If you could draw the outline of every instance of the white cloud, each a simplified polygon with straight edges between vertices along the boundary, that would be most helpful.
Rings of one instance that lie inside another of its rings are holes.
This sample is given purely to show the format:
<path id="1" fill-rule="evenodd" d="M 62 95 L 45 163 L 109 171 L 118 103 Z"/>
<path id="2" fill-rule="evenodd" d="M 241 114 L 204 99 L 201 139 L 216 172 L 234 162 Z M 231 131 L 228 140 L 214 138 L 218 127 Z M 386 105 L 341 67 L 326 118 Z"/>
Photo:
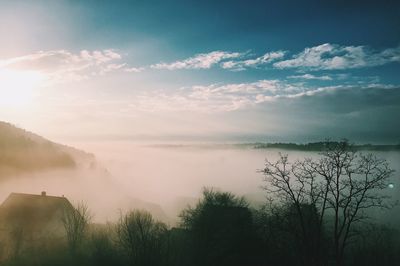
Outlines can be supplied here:
<path id="1" fill-rule="evenodd" d="M 240 71 L 250 67 L 256 67 L 270 63 L 284 57 L 284 56 L 286 52 L 284 51 L 277 51 L 273 52 L 267 53 L 262 56 L 252 59 L 243 60 L 239 61 L 232 61 L 222 62 L 221 67 L 225 69 L 229 69 L 233 71 Z"/>
<path id="2" fill-rule="evenodd" d="M 160 63 L 152 65 L 151 64 L 151 68 L 158 69 L 166 69 L 170 70 L 185 69 L 208 69 L 224 60 L 233 58 L 237 58 L 241 56 L 241 53 L 233 53 L 222 51 L 212 51 L 214 52 L 199 54 L 194 56 L 187 59 L 181 61 L 177 61 L 170 63 Z"/>
<path id="3" fill-rule="evenodd" d="M 121 59 L 120 55 L 112 50 L 92 51 L 83 50 L 75 54 L 65 50 L 54 50 L 50 51 L 41 51 L 31 54 L 0 61 L 0 67 L 9 66 L 19 68 L 25 68 L 34 67 L 38 69 L 43 69 L 47 70 L 53 67 L 70 66 L 75 65 L 73 66 L 85 67 L 89 65 L 101 65 L 109 62 L 114 60 Z"/>
<path id="4" fill-rule="evenodd" d="M 287 60 L 276 62 L 273 65 L 277 68 L 303 68 L 313 70 L 321 70 L 344 69 L 367 67 L 383 65 L 392 62 L 400 62 L 400 47 L 392 48 L 381 51 L 374 51 L 364 46 L 342 46 L 334 44 L 327 43 L 309 48 Z"/>
<path id="5" fill-rule="evenodd" d="M 132 73 L 139 73 L 145 70 L 145 68 L 143 67 L 136 68 L 134 67 L 127 67 L 123 69 L 125 72 Z"/>
<path id="6" fill-rule="evenodd" d="M 258 57 L 250 58 L 248 53 L 234 53 L 222 51 L 216 51 L 208 53 L 202 53 L 186 59 L 168 63 L 160 62 L 149 67 L 156 69 L 166 69 L 170 70 L 185 69 L 208 69 L 217 64 L 219 64 L 221 68 L 233 71 L 242 71 L 251 68 L 257 68 L 264 65 L 272 63 L 275 68 L 283 69 L 290 68 L 296 68 L 312 70 L 323 70 L 346 69 L 368 67 L 383 65 L 392 62 L 400 62 L 400 46 L 379 51 L 373 50 L 365 46 L 343 46 L 335 44 L 326 43 L 317 46 L 306 48 L 301 52 L 293 56 L 291 59 L 283 60 L 287 52 L 282 50 L 270 52 Z M 314 79 L 329 80 L 327 76 Z M 304 79 L 308 79 L 305 75 Z"/>
<path id="7" fill-rule="evenodd" d="M 277 80 L 260 80 L 255 82 L 245 83 L 200 85 L 189 87 L 185 87 L 178 90 L 170 91 L 165 90 L 147 91 L 140 95 L 136 95 L 131 99 L 131 103 L 129 107 L 129 112 L 135 113 L 136 111 L 145 112 L 192 112 L 209 114 L 210 113 L 222 113 L 251 108 L 261 104 L 271 104 L 276 103 L 281 100 L 294 100 L 305 97 L 328 96 L 341 92 L 345 95 L 358 92 L 362 93 L 363 90 L 372 90 L 392 89 L 396 86 L 381 84 L 366 84 L 362 85 L 358 84 L 316 87 L 300 85 Z"/>
<path id="8" fill-rule="evenodd" d="M 213 84 L 204 86 L 202 85 L 182 88 L 173 92 L 161 91 L 148 91 L 141 95 L 137 96 L 133 100 L 131 107 L 139 111 L 147 111 L 151 112 L 164 111 L 188 111 L 204 113 L 227 112 L 250 107 L 265 101 L 272 101 L 286 95 L 297 94 L 303 92 L 305 88 L 276 80 L 260 80 L 255 82 L 247 83 L 217 84 Z"/>
<path id="9" fill-rule="evenodd" d="M 8 59 L 4 60 L 0 60 L 0 68 L 23 70 L 30 70 L 39 71 L 47 75 L 51 81 L 56 82 L 87 79 L 89 76 L 103 75 L 110 72 L 122 71 L 127 72 L 139 72 L 143 70 L 142 68 L 135 68 L 129 67 L 127 63 L 119 63 L 123 56 L 111 49 L 107 49 L 105 50 L 97 50 L 91 51 L 85 50 L 75 53 L 65 50 L 40 51 L 32 54 Z"/>
<path id="10" fill-rule="evenodd" d="M 327 75 L 320 76 L 316 76 L 311 74 L 306 74 L 302 75 L 298 75 L 288 76 L 288 78 L 294 79 L 298 79 L 315 80 L 326 80 L 324 81 L 332 80 L 332 77 L 331 77 Z"/>
<path id="11" fill-rule="evenodd" d="M 229 69 L 233 71 L 242 71 L 246 69 L 238 63 L 241 61 L 226 61 L 228 62 L 223 62 L 221 65 L 221 67 L 225 69 Z"/>

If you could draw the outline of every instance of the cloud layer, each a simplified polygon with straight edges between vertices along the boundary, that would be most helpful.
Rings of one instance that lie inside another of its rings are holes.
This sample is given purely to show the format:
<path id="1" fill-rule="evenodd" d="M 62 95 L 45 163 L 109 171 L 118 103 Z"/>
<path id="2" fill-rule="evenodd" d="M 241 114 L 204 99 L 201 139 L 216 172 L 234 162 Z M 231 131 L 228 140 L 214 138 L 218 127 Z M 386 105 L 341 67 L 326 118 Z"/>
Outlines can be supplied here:
<path id="1" fill-rule="evenodd" d="M 374 50 L 366 46 L 343 46 L 336 44 L 325 43 L 317 46 L 306 48 L 301 52 L 293 55 L 290 59 L 284 59 L 290 52 L 282 50 L 268 52 L 260 56 L 255 56 L 248 53 L 220 51 L 215 51 L 208 53 L 199 54 L 183 60 L 170 63 L 161 62 L 150 66 L 154 69 L 166 69 L 170 70 L 189 69 L 208 69 L 215 65 L 219 64 L 221 68 L 233 71 L 242 71 L 251 68 L 257 68 L 263 66 L 270 65 L 274 68 L 279 69 L 289 69 L 287 68 L 315 71 L 316 70 L 339 70 L 359 68 L 379 66 L 394 62 L 400 62 L 400 47 L 390 48 L 379 50 Z M 304 77 L 304 79 L 316 79 L 312 78 Z"/>
<path id="2" fill-rule="evenodd" d="M 311 74 L 305 74 L 301 75 L 295 75 L 289 76 L 287 77 L 293 79 L 297 79 L 314 80 L 323 80 L 327 81 L 328 80 L 332 80 L 332 77 L 327 75 L 320 76 L 316 76 Z"/>
<path id="3" fill-rule="evenodd" d="M 229 69 L 235 71 L 240 71 L 250 67 L 257 67 L 268 64 L 279 59 L 283 58 L 286 52 L 284 51 L 277 51 L 273 52 L 267 53 L 262 56 L 256 58 L 239 61 L 230 61 L 224 62 L 221 64 L 222 68 L 227 69 Z"/>
<path id="4" fill-rule="evenodd" d="M 110 72 L 120 71 L 127 72 L 139 72 L 143 69 L 129 67 L 127 63 L 121 63 L 122 55 L 111 49 L 107 49 L 103 50 L 97 50 L 91 51 L 85 50 L 75 53 L 65 50 L 40 51 L 32 54 L 13 58 L 0 61 L 0 68 L 4 68 L 20 70 L 31 70 L 43 72 L 53 81 L 77 81 L 88 78 L 91 76 L 103 75 Z"/>
<path id="5" fill-rule="evenodd" d="M 199 54 L 194 56 L 187 59 L 181 61 L 177 61 L 170 63 L 160 63 L 152 65 L 151 64 L 151 68 L 156 69 L 165 69 L 169 70 L 186 69 L 208 69 L 224 60 L 233 58 L 237 58 L 241 56 L 241 53 L 234 53 L 222 51 L 212 51 L 214 52 Z"/>
<path id="6" fill-rule="evenodd" d="M 327 43 L 309 48 L 305 48 L 305 50 L 300 53 L 294 55 L 292 59 L 285 60 L 274 63 L 274 67 L 282 69 L 287 68 L 301 68 L 311 70 L 323 70 L 348 69 L 357 68 L 378 66 L 394 62 L 400 62 L 400 47 L 386 49 L 381 51 L 375 51 L 363 46 L 342 46 L 335 44 Z"/>
<path id="7" fill-rule="evenodd" d="M 76 53 L 65 50 L 59 50 L 41 51 L 27 55 L 8 59 L 0 60 L 0 68 L 8 68 L 41 71 L 51 75 L 56 80 L 81 80 L 93 76 L 114 72 L 138 73 L 150 69 L 158 70 L 209 69 L 215 66 L 232 71 L 242 71 L 247 69 L 258 68 L 269 66 L 278 70 L 291 69 L 305 71 L 313 71 L 320 70 L 324 71 L 352 69 L 379 66 L 400 61 L 400 47 L 389 48 L 378 51 L 365 46 L 342 46 L 335 44 L 326 43 L 314 47 L 306 48 L 301 52 L 293 55 L 291 59 L 285 59 L 290 52 L 282 50 L 268 52 L 260 56 L 256 56 L 247 52 L 214 51 L 195 55 L 189 58 L 168 63 L 162 62 L 148 66 L 133 67 L 128 64 L 121 54 L 112 49 L 87 51 L 86 49 Z M 307 73 L 302 75 L 289 75 L 290 79 L 316 80 L 333 80 L 332 75 L 314 75 Z"/>
<path id="8" fill-rule="evenodd" d="M 354 84 L 350 85 L 322 86 L 316 86 L 312 87 L 278 80 L 260 80 L 255 82 L 245 83 L 220 84 L 202 85 L 187 87 L 172 91 L 168 90 L 163 90 L 147 91 L 139 95 L 133 97 L 129 108 L 132 110 L 148 112 L 184 111 L 204 113 L 213 113 L 230 112 L 234 111 L 254 108 L 258 105 L 269 104 L 276 104 L 280 101 L 285 100 L 292 100 L 307 97 L 315 98 L 336 95 L 350 95 L 354 92 L 354 97 L 363 97 L 363 93 L 368 92 L 370 95 L 376 92 L 379 99 L 379 97 L 387 92 L 395 90 L 396 87 L 392 85 L 376 84 L 373 83 L 361 85 Z M 334 105 L 338 103 L 338 99 L 328 105 Z"/>

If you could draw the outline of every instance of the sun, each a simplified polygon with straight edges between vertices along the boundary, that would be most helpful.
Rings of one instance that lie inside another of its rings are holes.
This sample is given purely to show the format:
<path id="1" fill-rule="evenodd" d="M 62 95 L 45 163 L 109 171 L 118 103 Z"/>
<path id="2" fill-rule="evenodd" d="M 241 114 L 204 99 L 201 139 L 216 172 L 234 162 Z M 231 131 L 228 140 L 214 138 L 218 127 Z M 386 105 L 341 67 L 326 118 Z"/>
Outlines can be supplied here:
<path id="1" fill-rule="evenodd" d="M 42 83 L 43 79 L 43 75 L 38 72 L 32 71 L 20 71 L 16 70 L 0 69 L 0 107 L 11 108 L 19 108 L 27 106 L 33 103 L 34 97 L 38 92 L 37 90 Z"/>

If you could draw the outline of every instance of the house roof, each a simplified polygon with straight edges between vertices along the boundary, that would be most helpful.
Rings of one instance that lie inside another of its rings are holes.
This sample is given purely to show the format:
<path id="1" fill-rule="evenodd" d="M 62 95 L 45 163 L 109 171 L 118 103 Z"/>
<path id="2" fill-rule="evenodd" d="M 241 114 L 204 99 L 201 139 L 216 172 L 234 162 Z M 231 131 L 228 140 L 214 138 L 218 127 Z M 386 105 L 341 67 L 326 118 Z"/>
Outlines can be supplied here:
<path id="1" fill-rule="evenodd" d="M 43 227 L 56 219 L 60 219 L 63 212 L 68 209 L 73 207 L 66 197 L 47 196 L 46 194 L 41 195 L 18 193 L 11 193 L 4 202 L 0 205 L 0 221 L 7 225 L 22 226 L 26 228 Z"/>

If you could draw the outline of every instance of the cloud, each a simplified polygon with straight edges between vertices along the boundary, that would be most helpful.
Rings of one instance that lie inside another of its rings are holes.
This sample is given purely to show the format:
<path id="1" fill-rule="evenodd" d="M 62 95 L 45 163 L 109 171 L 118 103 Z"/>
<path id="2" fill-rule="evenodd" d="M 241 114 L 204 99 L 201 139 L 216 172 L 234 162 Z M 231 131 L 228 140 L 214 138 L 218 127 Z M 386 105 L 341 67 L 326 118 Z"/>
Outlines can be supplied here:
<path id="1" fill-rule="evenodd" d="M 125 72 L 132 73 L 139 73 L 145 70 L 145 68 L 143 67 L 137 67 L 139 68 L 131 67 L 127 67 L 123 69 Z"/>
<path id="2" fill-rule="evenodd" d="M 327 75 L 321 76 L 317 76 L 310 74 L 306 74 L 302 75 L 298 75 L 288 76 L 288 78 L 294 79 L 298 79 L 315 80 L 326 80 L 324 81 L 332 80 L 332 77 L 331 77 Z"/>
<path id="3" fill-rule="evenodd" d="M 250 58 L 247 53 L 217 51 L 199 54 L 184 60 L 167 63 L 163 62 L 149 66 L 154 69 L 166 69 L 170 70 L 185 69 L 208 69 L 217 64 L 219 64 L 221 68 L 233 71 L 242 71 L 251 68 L 257 68 L 272 63 L 274 67 L 279 69 L 296 68 L 302 70 L 339 70 L 378 66 L 394 62 L 400 62 L 400 46 L 393 48 L 389 48 L 382 50 L 374 50 L 366 46 L 343 46 L 336 44 L 325 43 L 317 46 L 305 48 L 302 52 L 294 55 L 291 59 L 283 60 L 288 51 L 281 50 L 270 52 L 258 57 Z M 302 79 L 311 79 L 330 80 L 326 75 L 318 78 L 311 78 L 311 75 L 305 75 Z M 302 78 L 299 75 L 295 78 Z"/>
<path id="4" fill-rule="evenodd" d="M 225 69 L 229 69 L 233 71 L 240 71 L 250 67 L 258 67 L 272 62 L 284 57 L 284 56 L 286 52 L 284 51 L 277 51 L 273 52 L 267 53 L 262 56 L 252 59 L 243 60 L 239 61 L 232 61 L 222 62 L 221 67 Z"/>
<path id="5" fill-rule="evenodd" d="M 400 62 L 400 47 L 386 49 L 381 51 L 374 51 L 365 46 L 342 46 L 335 44 L 326 43 L 324 44 L 305 49 L 304 51 L 296 55 L 295 54 L 292 59 L 290 59 L 273 63 L 274 67 L 282 69 L 287 68 L 300 68 L 312 70 L 324 70 L 347 69 L 378 66 L 393 62 Z"/>
<path id="6" fill-rule="evenodd" d="M 222 51 L 212 51 L 214 52 L 199 54 L 194 56 L 187 59 L 181 61 L 177 61 L 170 63 L 160 63 L 149 66 L 155 69 L 165 69 L 169 70 L 186 69 L 208 69 L 224 60 L 233 58 L 237 58 L 241 56 L 241 53 L 234 53 Z"/>
<path id="7" fill-rule="evenodd" d="M 65 50 L 61 50 L 41 51 L 31 54 L 4 60 L 0 60 L 0 68 L 4 68 L 22 70 L 30 70 L 39 71 L 46 74 L 51 80 L 56 82 L 63 81 L 80 80 L 85 79 L 91 76 L 102 75 L 111 72 L 121 71 L 128 72 L 139 72 L 143 70 L 142 68 L 135 68 L 129 67 L 127 63 L 120 63 L 122 56 L 112 49 L 107 49 L 103 50 L 97 50 L 91 51 L 85 50 L 75 53 Z"/>
<path id="8" fill-rule="evenodd" d="M 364 105 L 355 103 L 356 108 L 352 111 L 370 107 L 366 105 L 375 106 L 378 104 L 371 101 L 375 100 L 379 101 L 384 98 L 388 101 L 387 97 L 383 97 L 386 91 L 392 92 L 397 87 L 393 85 L 377 84 L 357 84 L 330 86 L 305 86 L 304 84 L 292 83 L 286 81 L 274 80 L 259 80 L 254 82 L 246 83 L 217 84 L 201 85 L 180 88 L 179 90 L 159 90 L 153 91 L 149 90 L 133 97 L 129 108 L 132 113 L 139 111 L 160 113 L 169 112 L 191 112 L 208 114 L 223 113 L 241 110 L 253 109 L 258 106 L 282 104 L 281 112 L 283 107 L 302 102 L 308 102 L 309 106 L 303 106 L 299 110 L 306 109 L 310 109 L 313 105 L 314 98 L 316 102 L 321 102 L 335 108 L 335 104 L 340 107 L 340 97 L 334 96 L 343 94 L 349 104 L 345 108 L 351 108 L 351 101 L 359 101 L 368 98 L 368 104 Z M 331 103 L 323 99 L 334 99 Z M 375 94 L 376 98 L 371 96 Z"/>
<path id="9" fill-rule="evenodd" d="M 298 96 L 308 88 L 306 88 L 277 80 L 260 80 L 255 82 L 247 83 L 217 84 L 205 85 L 200 85 L 182 88 L 171 92 L 165 91 L 147 91 L 141 95 L 137 95 L 133 100 L 131 107 L 139 111 L 153 112 L 166 111 L 187 111 L 205 113 L 213 113 L 228 112 L 246 108 L 267 101 L 272 101 L 284 97 Z"/>
<path id="10" fill-rule="evenodd" d="M 83 50 L 75 54 L 65 50 L 55 50 L 51 51 L 41 51 L 31 54 L 23 56 L 0 61 L 0 67 L 8 66 L 19 68 L 32 68 L 48 70 L 49 68 L 56 67 L 78 65 L 81 67 L 92 65 L 102 65 L 111 61 L 121 59 L 121 55 L 120 55 L 112 50 L 92 51 Z"/>

